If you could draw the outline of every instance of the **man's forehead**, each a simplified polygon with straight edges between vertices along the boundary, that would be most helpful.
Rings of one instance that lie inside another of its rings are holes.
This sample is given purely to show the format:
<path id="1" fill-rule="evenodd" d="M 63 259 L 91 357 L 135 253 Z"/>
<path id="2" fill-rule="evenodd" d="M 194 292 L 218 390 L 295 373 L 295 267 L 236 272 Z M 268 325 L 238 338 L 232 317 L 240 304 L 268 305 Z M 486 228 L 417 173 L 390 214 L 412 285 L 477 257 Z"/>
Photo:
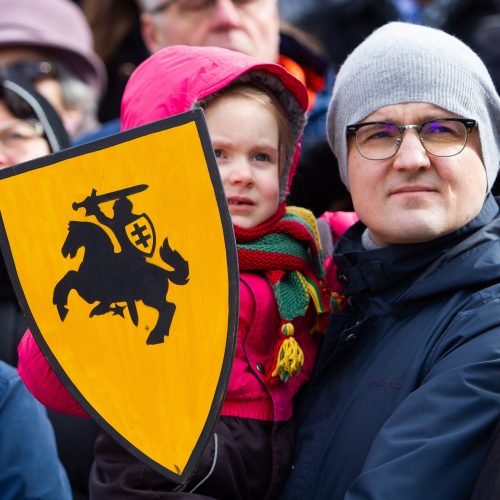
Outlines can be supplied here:
<path id="1" fill-rule="evenodd" d="M 452 118 L 460 116 L 439 106 L 430 103 L 414 102 L 394 104 L 382 107 L 367 116 L 363 121 L 393 121 L 399 123 L 409 123 L 408 119 L 413 122 L 418 123 L 431 119 L 446 117 Z"/>

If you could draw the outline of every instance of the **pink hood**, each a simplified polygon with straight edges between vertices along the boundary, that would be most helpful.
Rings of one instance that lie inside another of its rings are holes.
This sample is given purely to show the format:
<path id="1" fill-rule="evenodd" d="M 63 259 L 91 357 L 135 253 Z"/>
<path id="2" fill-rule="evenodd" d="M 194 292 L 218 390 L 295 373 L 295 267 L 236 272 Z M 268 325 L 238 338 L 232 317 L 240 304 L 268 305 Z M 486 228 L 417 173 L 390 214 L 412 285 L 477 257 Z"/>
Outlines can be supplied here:
<path id="1" fill-rule="evenodd" d="M 150 57 L 139 66 L 129 79 L 122 99 L 121 114 L 121 129 L 125 130 L 190 110 L 196 103 L 222 89 L 238 79 L 254 81 L 258 75 L 257 83 L 271 90 L 290 117 L 295 129 L 293 151 L 287 152 L 286 184 L 282 189 L 283 199 L 285 192 L 290 185 L 298 159 L 299 151 L 299 143 L 304 123 L 304 115 L 308 102 L 307 92 L 303 84 L 279 64 L 261 62 L 251 57 L 236 51 L 212 47 L 171 46 L 161 50 Z"/>

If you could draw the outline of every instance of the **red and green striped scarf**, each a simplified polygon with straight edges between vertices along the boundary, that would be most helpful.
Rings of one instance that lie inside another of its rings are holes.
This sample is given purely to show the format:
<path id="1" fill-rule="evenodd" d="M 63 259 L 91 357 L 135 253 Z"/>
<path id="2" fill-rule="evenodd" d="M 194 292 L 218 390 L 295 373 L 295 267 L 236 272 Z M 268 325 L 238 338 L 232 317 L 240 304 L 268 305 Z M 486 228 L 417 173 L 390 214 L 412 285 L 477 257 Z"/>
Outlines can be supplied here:
<path id="1" fill-rule="evenodd" d="M 248 229 L 235 226 L 240 271 L 262 272 L 271 284 L 282 321 L 281 331 L 284 337 L 277 354 L 277 365 L 272 375 L 278 375 L 282 381 L 286 381 L 294 374 L 298 373 L 303 363 L 303 353 L 293 337 L 294 330 L 293 323 L 294 319 L 305 315 L 311 300 L 318 316 L 317 329 L 325 329 L 330 309 L 330 294 L 323 281 L 324 275 L 323 256 L 315 217 L 310 211 L 296 207 L 286 207 L 282 204 L 275 215 L 263 224 Z"/>

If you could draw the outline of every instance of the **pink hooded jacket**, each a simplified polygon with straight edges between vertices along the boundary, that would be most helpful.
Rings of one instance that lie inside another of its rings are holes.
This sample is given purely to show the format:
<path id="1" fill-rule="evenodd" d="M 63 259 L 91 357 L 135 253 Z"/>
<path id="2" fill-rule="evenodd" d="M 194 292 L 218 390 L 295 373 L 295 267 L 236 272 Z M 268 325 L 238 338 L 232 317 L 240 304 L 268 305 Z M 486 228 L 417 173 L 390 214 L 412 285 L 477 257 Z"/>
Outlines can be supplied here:
<path id="1" fill-rule="evenodd" d="M 163 49 L 141 64 L 130 79 L 122 100 L 122 129 L 128 129 L 192 109 L 195 104 L 238 79 L 249 83 L 256 82 L 261 86 L 271 85 L 276 96 L 287 111 L 294 107 L 298 116 L 307 109 L 307 93 L 302 84 L 282 67 L 276 64 L 262 63 L 241 53 L 217 48 L 176 46 Z M 240 274 L 240 317 L 235 358 L 222 414 L 261 420 L 288 420 L 292 415 L 292 398 L 311 374 L 318 347 L 318 339 L 309 334 L 316 319 L 311 307 L 304 317 L 298 318 L 295 336 L 304 351 L 305 363 L 300 373 L 285 383 L 271 377 L 276 346 L 282 337 L 280 330 L 281 320 L 271 287 L 264 277 L 256 273 L 245 273 Z M 86 415 L 52 371 L 29 331 L 21 342 L 19 349 L 19 372 L 30 391 L 48 408 L 67 413 Z M 296 125 L 294 150 L 289 152 L 289 165 L 281 184 L 283 200 L 294 173 L 299 153 L 299 143 L 303 122 Z M 342 233 L 347 225 L 339 217 L 338 224 Z"/>

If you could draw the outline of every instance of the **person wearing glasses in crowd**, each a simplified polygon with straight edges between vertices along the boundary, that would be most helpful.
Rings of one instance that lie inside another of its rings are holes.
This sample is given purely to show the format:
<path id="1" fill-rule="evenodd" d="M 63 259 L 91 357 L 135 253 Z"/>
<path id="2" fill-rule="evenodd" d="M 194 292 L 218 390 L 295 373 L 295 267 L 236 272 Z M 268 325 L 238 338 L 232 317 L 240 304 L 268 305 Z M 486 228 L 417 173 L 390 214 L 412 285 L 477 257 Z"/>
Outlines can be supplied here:
<path id="1" fill-rule="evenodd" d="M 154 53 L 164 47 L 172 45 L 218 46 L 238 51 L 262 60 L 276 62 L 279 56 L 279 17 L 276 0 L 137 0 L 142 10 L 141 22 L 143 39 L 150 52 Z"/>
<path id="2" fill-rule="evenodd" d="M 53 430 L 45 409 L 31 395 L 12 366 L 0 359 L 0 495 L 2 499 L 33 498 L 51 500 L 57 498 L 63 500 L 72 498 L 67 475 L 59 459 Z M 61 123 L 46 101 L 32 88 L 23 81 L 12 79 L 0 79 L 0 169 L 56 151 L 68 145 L 68 138 Z M 25 326 L 3 261 L 0 257 L 0 324 L 2 331 L 0 338 L 0 352 L 12 359 Z"/>
<path id="3" fill-rule="evenodd" d="M 0 169 L 21 163 L 60 150 L 69 146 L 69 138 L 60 118 L 46 99 L 27 82 L 19 78 L 9 77 L 0 78 Z M 19 309 L 9 277 L 6 270 L 3 258 L 0 258 L 0 324 L 2 331 L 0 338 L 0 359 L 12 365 L 17 365 L 17 346 L 26 328 L 24 319 Z"/>
<path id="4" fill-rule="evenodd" d="M 339 281 L 343 283 L 346 306 L 341 314 L 333 316 L 317 364 L 315 373 L 298 405 L 296 421 L 298 428 L 294 466 L 283 491 L 281 499 L 464 500 L 471 497 L 500 414 L 500 226 L 499 204 L 489 192 L 499 169 L 500 100 L 487 69 L 475 53 L 455 37 L 432 28 L 397 22 L 380 27 L 354 50 L 339 70 L 328 113 L 326 133 L 339 162 L 341 177 L 350 190 L 359 221 L 337 242 L 334 252 Z"/>
<path id="5" fill-rule="evenodd" d="M 76 4 L 69 0 L 0 0 L 0 73 L 10 75 L 17 75 L 30 82 L 50 103 L 61 117 L 68 133 L 73 140 L 99 128 L 96 116 L 98 101 L 106 85 L 106 77 L 104 65 L 93 50 L 92 34 L 84 15 Z"/>

